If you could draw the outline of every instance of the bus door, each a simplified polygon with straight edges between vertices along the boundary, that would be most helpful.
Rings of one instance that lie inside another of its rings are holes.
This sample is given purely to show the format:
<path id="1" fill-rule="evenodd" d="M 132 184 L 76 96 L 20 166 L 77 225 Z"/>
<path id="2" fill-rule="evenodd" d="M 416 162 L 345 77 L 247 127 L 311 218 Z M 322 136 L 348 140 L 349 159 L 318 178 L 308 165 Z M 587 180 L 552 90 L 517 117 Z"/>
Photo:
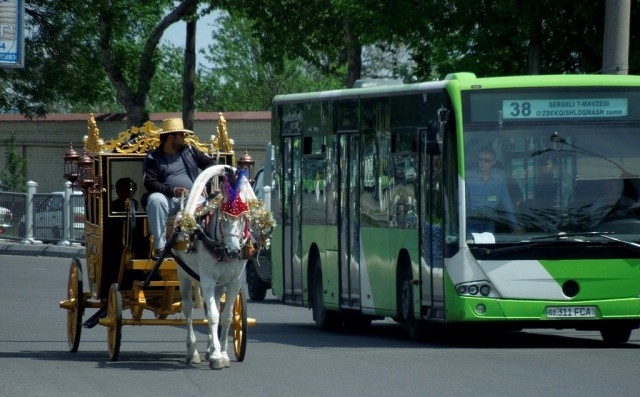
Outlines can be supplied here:
<path id="1" fill-rule="evenodd" d="M 285 303 L 294 304 L 302 304 L 302 285 L 301 258 L 301 235 L 300 231 L 301 219 L 302 178 L 301 173 L 301 168 L 302 153 L 301 148 L 302 136 L 283 136 L 283 143 L 283 199 L 283 270 L 283 299 Z"/>
<path id="2" fill-rule="evenodd" d="M 340 273 L 340 308 L 360 309 L 360 259 L 359 226 L 360 202 L 359 198 L 360 174 L 360 150 L 359 145 L 360 139 L 358 131 L 338 131 L 338 181 L 339 185 L 338 196 L 338 258 Z"/>
<path id="3" fill-rule="evenodd" d="M 422 261 L 421 272 L 422 285 L 421 292 L 421 305 L 431 308 L 442 308 L 444 303 L 444 280 L 443 276 L 444 230 L 445 213 L 444 208 L 444 173 L 441 136 L 435 126 L 419 130 L 420 137 L 419 160 L 421 170 L 420 175 L 420 229 L 421 237 L 420 252 Z"/>

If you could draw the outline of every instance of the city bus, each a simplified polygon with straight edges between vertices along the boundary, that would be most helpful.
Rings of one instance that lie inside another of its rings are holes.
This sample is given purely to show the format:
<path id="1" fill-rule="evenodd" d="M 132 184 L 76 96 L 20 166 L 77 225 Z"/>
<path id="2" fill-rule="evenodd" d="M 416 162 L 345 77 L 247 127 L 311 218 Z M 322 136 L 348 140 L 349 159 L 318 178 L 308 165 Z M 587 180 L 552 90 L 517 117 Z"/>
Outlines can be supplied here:
<path id="1" fill-rule="evenodd" d="M 277 224 L 271 243 L 273 294 L 284 304 L 310 308 L 316 325 L 324 329 L 371 326 L 371 320 L 392 319 L 405 327 L 411 338 L 418 339 L 430 328 L 449 325 L 501 327 L 508 330 L 548 328 L 599 331 L 606 344 L 626 343 L 640 322 L 640 76 L 612 75 L 545 75 L 480 78 L 466 72 L 450 74 L 441 81 L 281 95 L 273 98 L 270 177 L 273 188 L 271 205 Z M 304 188 L 304 180 L 311 175 L 321 179 L 322 192 Z M 492 165 L 488 178 L 481 170 L 483 161 Z"/>

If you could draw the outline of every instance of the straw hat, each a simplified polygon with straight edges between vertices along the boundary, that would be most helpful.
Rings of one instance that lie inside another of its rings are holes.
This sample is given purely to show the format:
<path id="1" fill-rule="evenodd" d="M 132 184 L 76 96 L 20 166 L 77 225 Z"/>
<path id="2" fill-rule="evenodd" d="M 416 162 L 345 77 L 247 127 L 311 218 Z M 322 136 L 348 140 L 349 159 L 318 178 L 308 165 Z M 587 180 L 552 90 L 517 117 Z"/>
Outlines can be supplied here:
<path id="1" fill-rule="evenodd" d="M 181 118 L 169 118 L 163 120 L 162 129 L 157 134 L 163 134 L 179 132 L 184 132 L 193 134 L 193 131 L 184 128 L 183 121 Z"/>

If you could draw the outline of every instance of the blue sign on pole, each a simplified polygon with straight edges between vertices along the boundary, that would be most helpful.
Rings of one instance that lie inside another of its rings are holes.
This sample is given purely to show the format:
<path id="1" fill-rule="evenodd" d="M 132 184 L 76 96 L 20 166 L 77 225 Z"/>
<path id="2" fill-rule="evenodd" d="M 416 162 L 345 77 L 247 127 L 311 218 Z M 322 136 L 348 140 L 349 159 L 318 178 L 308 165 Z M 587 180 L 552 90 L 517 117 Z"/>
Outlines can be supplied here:
<path id="1" fill-rule="evenodd" d="M 0 0 L 0 67 L 5 67 L 24 68 L 24 0 Z"/>

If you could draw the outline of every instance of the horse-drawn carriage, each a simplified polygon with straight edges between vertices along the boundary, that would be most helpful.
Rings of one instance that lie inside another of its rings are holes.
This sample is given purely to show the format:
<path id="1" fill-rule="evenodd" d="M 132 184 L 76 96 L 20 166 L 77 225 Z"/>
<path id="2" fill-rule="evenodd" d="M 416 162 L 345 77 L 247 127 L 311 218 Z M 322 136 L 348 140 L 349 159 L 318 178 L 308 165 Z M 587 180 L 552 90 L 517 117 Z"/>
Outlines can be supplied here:
<path id="1" fill-rule="evenodd" d="M 246 289 L 242 288 L 241 276 L 246 260 L 259 244 L 267 244 L 273 218 L 253 193 L 245 171 L 233 167 L 236 162 L 232 141 L 228 138 L 226 122 L 220 113 L 217 131 L 208 144 L 200 143 L 197 136 L 189 134 L 185 142 L 218 159 L 217 164 L 203 171 L 196 180 L 189 196 L 183 198 L 183 208 L 167 225 L 166 255 L 153 260 L 154 246 L 144 207 L 138 203 L 144 202 L 143 165 L 146 154 L 160 145 L 158 129 L 151 121 L 139 128 L 134 127 L 110 141 L 101 140 L 94 116 L 90 117 L 82 155 L 70 148 L 65 155 L 65 177 L 83 191 L 85 202 L 85 239 L 88 288 L 85 288 L 85 276 L 79 258 L 72 259 L 69 274 L 66 299 L 60 302 L 60 307 L 67 310 L 67 329 L 69 349 L 72 353 L 78 350 L 82 328 L 106 326 L 109 357 L 114 361 L 118 359 L 123 325 L 187 325 L 187 362 L 199 362 L 192 326 L 208 324 L 209 342 L 207 354 L 211 367 L 217 369 L 230 366 L 226 351 L 228 328 L 232 329 L 234 353 L 237 360 L 242 361 L 245 357 L 248 327 L 256 322 L 247 316 Z M 205 318 L 193 319 L 191 309 L 198 304 L 199 284 L 203 295 Z M 85 309 L 98 309 L 84 321 Z M 220 338 L 217 331 L 218 321 L 221 325 Z M 231 304 L 224 304 L 225 296 Z M 200 281 L 192 286 L 191 280 Z"/>

